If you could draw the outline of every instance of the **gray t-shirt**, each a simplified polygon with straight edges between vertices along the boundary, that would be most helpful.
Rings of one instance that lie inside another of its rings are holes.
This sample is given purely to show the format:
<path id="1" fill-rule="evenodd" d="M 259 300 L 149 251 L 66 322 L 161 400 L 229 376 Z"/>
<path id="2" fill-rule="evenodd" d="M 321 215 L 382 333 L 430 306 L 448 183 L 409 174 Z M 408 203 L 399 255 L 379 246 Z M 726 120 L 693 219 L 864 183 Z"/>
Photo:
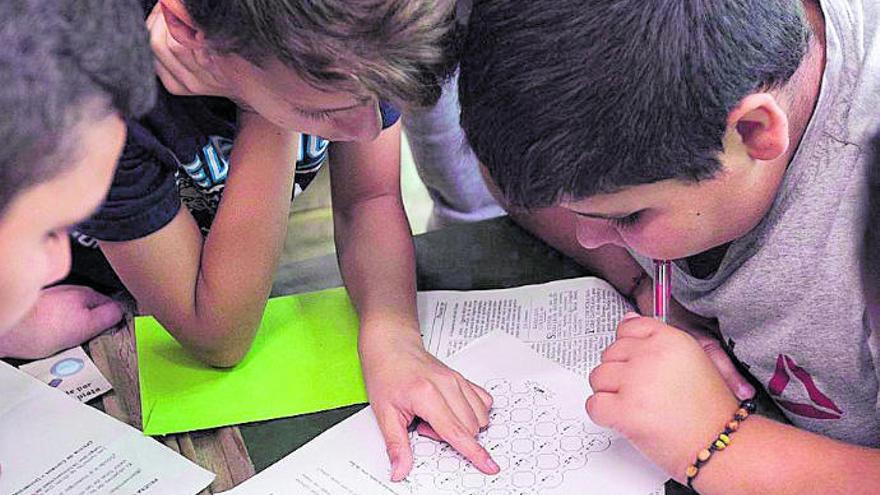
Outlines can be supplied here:
<path id="1" fill-rule="evenodd" d="M 878 404 L 878 337 L 867 324 L 865 297 L 861 287 L 859 249 L 864 227 L 869 140 L 880 127 L 880 3 L 876 0 L 822 0 L 827 27 L 827 64 L 817 107 L 797 153 L 790 164 L 771 211 L 754 230 L 731 244 L 717 271 L 706 280 L 690 276 L 682 262 L 674 270 L 673 296 L 692 312 L 718 320 L 720 333 L 735 355 L 762 384 L 796 426 L 851 443 L 880 448 L 880 408 Z M 651 261 L 636 255 L 640 264 L 650 271 Z"/>

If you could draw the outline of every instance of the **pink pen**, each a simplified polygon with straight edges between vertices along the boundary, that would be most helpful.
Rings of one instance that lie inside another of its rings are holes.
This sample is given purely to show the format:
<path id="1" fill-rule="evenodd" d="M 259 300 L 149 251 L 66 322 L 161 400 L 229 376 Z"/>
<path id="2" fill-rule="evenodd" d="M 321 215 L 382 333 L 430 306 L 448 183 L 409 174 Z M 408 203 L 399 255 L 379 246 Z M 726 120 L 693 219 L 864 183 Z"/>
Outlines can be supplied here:
<path id="1" fill-rule="evenodd" d="M 670 260 L 654 260 L 654 298 L 653 317 L 667 324 L 668 317 L 671 289 L 671 283 L 672 269 Z"/>

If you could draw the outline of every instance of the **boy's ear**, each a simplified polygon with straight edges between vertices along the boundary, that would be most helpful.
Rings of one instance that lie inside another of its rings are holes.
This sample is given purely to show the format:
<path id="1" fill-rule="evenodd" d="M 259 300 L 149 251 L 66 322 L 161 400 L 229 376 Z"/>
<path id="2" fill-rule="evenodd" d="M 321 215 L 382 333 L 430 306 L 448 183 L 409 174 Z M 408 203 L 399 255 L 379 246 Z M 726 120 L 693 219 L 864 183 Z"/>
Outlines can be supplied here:
<path id="1" fill-rule="evenodd" d="M 177 42 L 186 47 L 192 49 L 199 49 L 204 47 L 204 34 L 195 24 L 189 14 L 182 0 L 160 0 L 161 6 L 161 12 L 164 18 L 169 33 Z"/>
<path id="2" fill-rule="evenodd" d="M 728 126 L 734 127 L 740 136 L 745 147 L 750 157 L 755 160 L 769 161 L 777 159 L 786 152 L 790 144 L 789 121 L 786 113 L 781 107 L 773 95 L 766 93 L 756 93 L 746 97 L 740 103 L 728 116 Z"/>

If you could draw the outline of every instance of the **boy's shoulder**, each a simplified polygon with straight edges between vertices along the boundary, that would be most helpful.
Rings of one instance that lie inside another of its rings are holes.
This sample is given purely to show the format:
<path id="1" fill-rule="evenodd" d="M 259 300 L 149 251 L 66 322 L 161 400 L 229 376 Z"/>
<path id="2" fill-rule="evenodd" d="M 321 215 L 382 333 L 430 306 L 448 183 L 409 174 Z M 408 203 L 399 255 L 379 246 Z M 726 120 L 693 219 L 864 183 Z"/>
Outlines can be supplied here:
<path id="1" fill-rule="evenodd" d="M 873 0 L 822 0 L 821 3 L 826 20 L 826 66 L 821 97 L 814 122 L 819 116 L 825 120 L 824 132 L 829 133 L 838 140 L 861 146 L 872 138 L 880 124 L 880 47 L 880 3 Z"/>

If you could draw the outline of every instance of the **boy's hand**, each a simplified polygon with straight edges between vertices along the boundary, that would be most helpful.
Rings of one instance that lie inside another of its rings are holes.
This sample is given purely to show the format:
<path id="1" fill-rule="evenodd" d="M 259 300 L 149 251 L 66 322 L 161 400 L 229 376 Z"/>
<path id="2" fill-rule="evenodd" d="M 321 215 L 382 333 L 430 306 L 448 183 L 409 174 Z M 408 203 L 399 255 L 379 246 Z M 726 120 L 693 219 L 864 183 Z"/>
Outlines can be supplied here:
<path id="1" fill-rule="evenodd" d="M 717 337 L 717 323 L 713 321 L 690 312 L 674 299 L 671 300 L 669 318 L 670 324 L 690 334 L 700 345 L 721 374 L 728 386 L 740 400 L 750 399 L 756 394 L 755 389 L 739 371 L 723 348 Z M 649 283 L 642 283 L 638 288 L 635 298 L 639 307 L 643 314 L 648 314 L 653 305 L 653 286 Z"/>
<path id="2" fill-rule="evenodd" d="M 409 440 L 408 427 L 417 417 L 424 421 L 417 429 L 420 434 L 448 443 L 470 461 L 478 469 L 487 474 L 496 474 L 500 469 L 474 437 L 488 425 L 492 399 L 487 392 L 447 367 L 427 352 L 414 332 L 416 338 L 404 341 L 399 340 L 379 342 L 374 338 L 361 345 L 361 356 L 367 388 L 372 406 L 384 438 L 392 468 L 391 481 L 400 481 L 409 474 L 413 463 L 413 455 Z"/>
<path id="3" fill-rule="evenodd" d="M 730 420 L 738 407 L 738 401 L 728 388 L 718 370 L 696 340 L 686 333 L 655 320 L 629 313 L 619 325 L 617 341 L 603 352 L 601 364 L 593 370 L 589 380 L 595 394 L 587 400 L 587 412 L 595 423 L 619 431 L 642 452 L 678 481 L 684 481 L 684 472 L 700 450 L 707 447 Z"/>
<path id="4" fill-rule="evenodd" d="M 6 334 L 0 336 L 0 357 L 8 357 L 24 359 L 41 359 L 61 351 L 81 344 L 120 322 L 124 315 L 121 305 L 112 299 L 84 286 L 67 286 L 61 285 L 42 290 L 38 301 L 25 318 Z"/>
<path id="5" fill-rule="evenodd" d="M 172 94 L 182 96 L 217 96 L 235 99 L 230 86 L 214 62 L 212 56 L 203 49 L 192 49 L 182 45 L 169 33 L 165 18 L 162 12 L 162 3 L 158 2 L 146 20 L 146 25 L 150 35 L 150 42 L 155 58 L 155 69 L 165 88 Z"/>

